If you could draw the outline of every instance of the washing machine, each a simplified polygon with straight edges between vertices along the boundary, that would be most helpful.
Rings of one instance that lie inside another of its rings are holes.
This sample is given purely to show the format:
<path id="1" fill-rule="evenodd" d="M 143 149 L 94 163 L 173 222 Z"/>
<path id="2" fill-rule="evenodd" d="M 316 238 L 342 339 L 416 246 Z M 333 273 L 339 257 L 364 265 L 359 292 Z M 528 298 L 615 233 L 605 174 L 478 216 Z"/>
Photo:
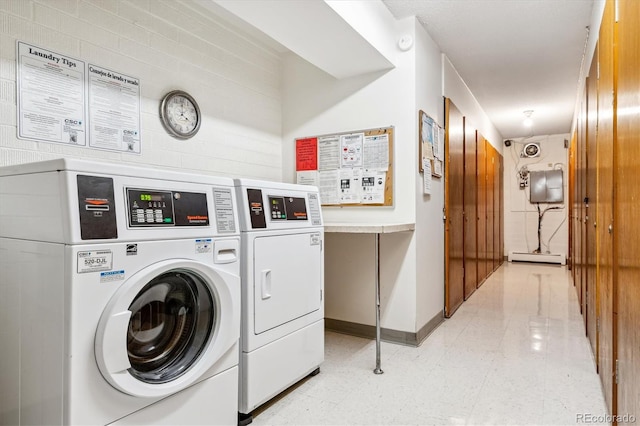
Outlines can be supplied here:
<path id="1" fill-rule="evenodd" d="M 238 368 L 240 323 L 239 226 L 233 180 L 80 160 L 62 159 L 0 168 L 0 424 L 97 425 L 233 424 L 237 419 Z"/>
<path id="2" fill-rule="evenodd" d="M 240 213 L 241 241 L 242 315 L 240 373 L 239 416 L 240 423 L 250 423 L 252 411 L 307 375 L 318 373 L 324 358 L 324 234 L 319 195 L 316 187 L 236 178 L 235 182 Z"/>

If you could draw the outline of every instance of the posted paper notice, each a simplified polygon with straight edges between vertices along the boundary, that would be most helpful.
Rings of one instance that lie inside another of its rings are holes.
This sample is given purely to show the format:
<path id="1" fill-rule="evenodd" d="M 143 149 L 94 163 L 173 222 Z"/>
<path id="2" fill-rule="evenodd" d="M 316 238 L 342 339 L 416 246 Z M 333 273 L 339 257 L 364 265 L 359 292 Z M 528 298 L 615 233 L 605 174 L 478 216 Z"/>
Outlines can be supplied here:
<path id="1" fill-rule="evenodd" d="M 18 138 L 83 146 L 86 145 L 85 65 L 83 61 L 18 41 L 17 50 L 17 84 Z"/>
<path id="2" fill-rule="evenodd" d="M 353 134 L 340 135 L 341 155 L 341 167 L 362 167 L 363 163 L 363 147 L 364 133 L 357 133 Z"/>
<path id="3" fill-rule="evenodd" d="M 140 127 L 140 84 L 138 79 L 95 65 L 89 64 L 88 68 L 89 74 L 90 147 L 95 148 L 140 154 L 141 150 Z"/>

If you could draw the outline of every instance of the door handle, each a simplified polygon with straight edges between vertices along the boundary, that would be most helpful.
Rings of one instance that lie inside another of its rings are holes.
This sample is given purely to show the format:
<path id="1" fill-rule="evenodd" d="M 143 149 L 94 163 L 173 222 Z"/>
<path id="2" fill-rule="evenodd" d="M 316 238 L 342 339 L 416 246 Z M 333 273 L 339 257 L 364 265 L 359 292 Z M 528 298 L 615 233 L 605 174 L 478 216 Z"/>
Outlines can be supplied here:
<path id="1" fill-rule="evenodd" d="M 263 270 L 261 273 L 261 291 L 262 299 L 265 300 L 270 298 L 271 296 L 271 270 Z"/>

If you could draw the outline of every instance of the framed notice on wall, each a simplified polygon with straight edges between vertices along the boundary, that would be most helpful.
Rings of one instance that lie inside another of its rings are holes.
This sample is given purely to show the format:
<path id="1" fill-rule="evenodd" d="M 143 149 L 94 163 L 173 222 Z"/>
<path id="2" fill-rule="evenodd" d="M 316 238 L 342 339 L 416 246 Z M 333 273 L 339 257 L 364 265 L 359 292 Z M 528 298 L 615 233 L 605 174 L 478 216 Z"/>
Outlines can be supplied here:
<path id="1" fill-rule="evenodd" d="M 314 185 L 319 188 L 322 205 L 327 206 L 392 206 L 393 202 L 393 127 L 388 127 L 296 139 L 296 163 L 297 183 L 302 184 Z"/>
<path id="2" fill-rule="evenodd" d="M 419 171 L 424 173 L 424 167 L 425 161 L 429 161 L 431 164 L 430 170 L 433 177 L 441 177 L 442 173 L 444 157 L 444 142 L 445 132 L 444 128 L 438 125 L 435 120 L 425 113 L 424 111 L 420 110 L 419 115 Z"/>

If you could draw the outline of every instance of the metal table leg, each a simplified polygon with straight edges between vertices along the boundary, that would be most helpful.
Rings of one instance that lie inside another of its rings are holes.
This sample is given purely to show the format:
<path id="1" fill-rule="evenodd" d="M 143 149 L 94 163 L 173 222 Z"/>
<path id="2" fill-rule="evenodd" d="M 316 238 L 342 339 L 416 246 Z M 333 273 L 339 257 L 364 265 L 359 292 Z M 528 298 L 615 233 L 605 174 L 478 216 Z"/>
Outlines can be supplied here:
<path id="1" fill-rule="evenodd" d="M 375 258 L 376 270 L 375 274 L 376 294 L 376 368 L 373 370 L 374 374 L 383 374 L 383 370 L 381 368 L 381 357 L 380 353 L 381 339 L 380 310 L 380 233 L 375 233 Z"/>

